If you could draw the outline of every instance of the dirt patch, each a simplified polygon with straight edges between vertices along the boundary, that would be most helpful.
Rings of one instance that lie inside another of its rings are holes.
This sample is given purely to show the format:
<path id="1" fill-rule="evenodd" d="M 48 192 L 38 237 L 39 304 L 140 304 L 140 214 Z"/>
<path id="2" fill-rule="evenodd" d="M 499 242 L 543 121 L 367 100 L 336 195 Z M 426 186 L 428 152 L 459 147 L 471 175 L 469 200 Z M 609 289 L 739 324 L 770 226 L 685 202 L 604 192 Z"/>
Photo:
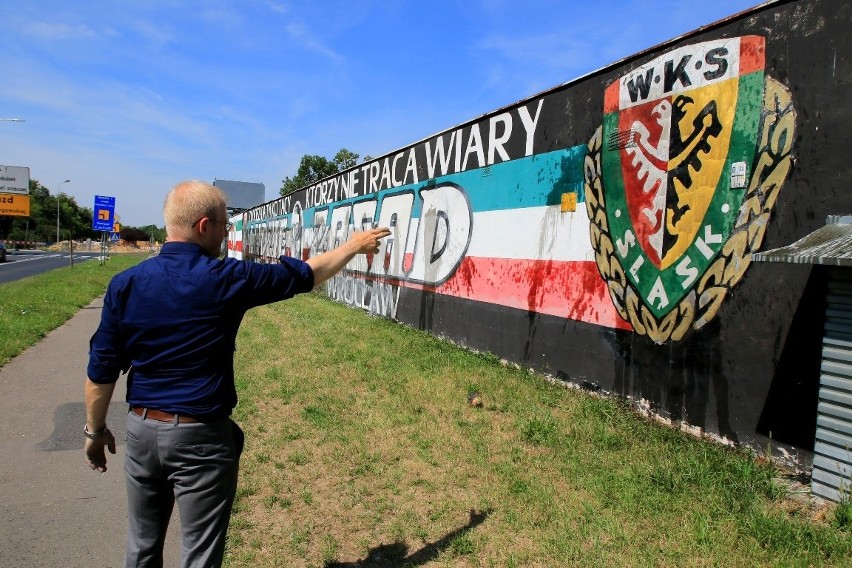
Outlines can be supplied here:
<path id="1" fill-rule="evenodd" d="M 132 245 L 121 242 L 117 244 L 111 242 L 108 247 L 109 254 L 116 253 L 128 253 L 155 252 L 159 250 L 160 246 L 136 245 Z M 100 244 L 92 241 L 91 245 L 84 243 L 73 242 L 73 252 L 100 252 Z M 48 246 L 43 249 L 49 252 L 68 252 L 72 249 L 68 240 Z"/>

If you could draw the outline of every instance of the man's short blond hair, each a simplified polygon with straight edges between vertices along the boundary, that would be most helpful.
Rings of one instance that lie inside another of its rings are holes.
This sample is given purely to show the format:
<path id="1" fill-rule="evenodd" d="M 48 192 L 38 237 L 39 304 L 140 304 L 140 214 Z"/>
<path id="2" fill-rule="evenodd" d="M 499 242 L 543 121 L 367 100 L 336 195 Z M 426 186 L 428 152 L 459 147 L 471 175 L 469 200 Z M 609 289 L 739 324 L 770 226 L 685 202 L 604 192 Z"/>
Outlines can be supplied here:
<path id="1" fill-rule="evenodd" d="M 228 198 L 222 190 L 208 183 L 197 180 L 185 180 L 174 186 L 165 199 L 163 211 L 167 233 L 172 238 L 185 238 L 192 234 L 193 225 L 206 216 L 219 222 L 227 219 L 218 219 L 219 211 L 222 206 L 226 204 Z"/>

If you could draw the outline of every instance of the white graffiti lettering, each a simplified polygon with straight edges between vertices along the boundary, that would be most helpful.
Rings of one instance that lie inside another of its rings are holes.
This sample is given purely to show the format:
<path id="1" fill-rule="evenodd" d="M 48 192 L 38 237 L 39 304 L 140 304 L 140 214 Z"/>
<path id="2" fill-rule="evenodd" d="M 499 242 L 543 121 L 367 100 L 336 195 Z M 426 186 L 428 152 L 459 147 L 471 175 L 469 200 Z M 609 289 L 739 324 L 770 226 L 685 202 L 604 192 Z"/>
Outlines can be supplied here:
<path id="1" fill-rule="evenodd" d="M 400 290 L 400 286 L 392 285 L 387 283 L 353 277 L 345 274 L 338 274 L 327 282 L 327 292 L 330 298 L 366 310 L 371 314 L 394 318 L 396 315 Z"/>
<path id="2" fill-rule="evenodd" d="M 444 136 L 439 136 L 435 141 L 435 147 L 434 154 L 430 149 L 430 142 L 426 142 L 427 172 L 429 178 L 433 178 L 437 176 L 440 171 L 442 176 L 449 171 L 449 165 L 452 152 L 445 151 L 444 140 Z M 451 149 L 454 145 L 458 131 L 453 131 L 450 135 L 448 146 Z"/>
<path id="3" fill-rule="evenodd" d="M 485 164 L 485 156 L 483 148 L 479 125 L 475 123 L 471 128 L 469 135 L 468 140 L 461 167 L 461 171 L 467 169 L 468 159 L 471 154 L 475 154 L 478 164 Z"/>
<path id="4" fill-rule="evenodd" d="M 381 242 L 378 255 L 381 261 L 371 265 L 370 272 L 377 275 L 383 275 L 387 277 L 403 279 L 405 275 L 404 262 L 405 258 L 404 254 L 406 249 L 411 222 L 415 197 L 414 192 L 409 191 L 402 193 L 386 196 L 382 201 L 380 216 L 377 225 L 383 227 L 388 227 L 392 234 Z"/>
<path id="5" fill-rule="evenodd" d="M 459 186 L 448 183 L 423 188 L 417 194 L 410 190 L 382 195 L 380 199 L 372 197 L 338 205 L 332 208 L 314 209 L 311 227 L 305 227 L 301 207 L 295 207 L 292 214 L 277 221 L 252 225 L 244 238 L 247 243 L 260 243 L 260 254 L 267 262 L 283 254 L 304 260 L 338 246 L 347 240 L 353 230 L 362 230 L 375 226 L 390 227 L 391 235 L 382 241 L 377 254 L 357 255 L 346 266 L 347 271 L 395 281 L 406 281 L 428 285 L 437 285 L 445 281 L 455 272 L 467 252 L 472 229 L 472 213 L 467 196 Z M 415 200 L 419 197 L 421 216 L 414 219 Z"/>
<path id="6" fill-rule="evenodd" d="M 669 302 L 664 285 L 660 276 L 658 276 L 655 281 L 647 299 L 647 302 L 652 305 L 657 301 L 657 309 L 662 309 L 668 306 Z"/>
<path id="7" fill-rule="evenodd" d="M 640 281 L 638 273 L 639 270 L 644 263 L 644 257 L 639 254 L 630 269 L 630 272 L 634 280 L 637 284 Z"/>
<path id="8" fill-rule="evenodd" d="M 534 119 L 530 114 L 528 108 L 525 106 L 518 107 L 519 115 L 526 131 L 525 150 L 525 155 L 529 156 L 533 154 L 533 149 L 534 135 L 540 115 L 543 103 L 543 100 L 539 100 Z"/>
<path id="9" fill-rule="evenodd" d="M 483 122 L 462 127 L 396 153 L 366 163 L 320 181 L 304 188 L 304 207 L 308 209 L 325 206 L 346 199 L 353 199 L 381 191 L 419 183 L 423 174 L 422 165 L 424 161 L 427 180 L 532 155 L 534 151 L 534 140 L 544 103 L 543 98 L 490 118 L 487 123 Z M 274 202 L 277 216 L 287 214 L 293 205 L 292 196 Z M 252 210 L 250 221 L 268 219 L 262 212 L 269 212 L 267 206 Z M 522 128 L 516 128 L 516 116 Z M 481 130 L 487 127 L 487 136 Z"/>
<path id="10" fill-rule="evenodd" d="M 740 42 L 724 39 L 695 44 L 668 52 L 625 75 L 619 81 L 619 108 L 626 108 L 706 85 L 736 77 L 740 66 Z"/>
<path id="11" fill-rule="evenodd" d="M 512 130 L 512 117 L 511 113 L 503 113 L 490 119 L 489 137 L 488 146 L 488 164 L 495 164 L 495 154 L 499 154 L 501 161 L 510 161 L 509 153 L 505 150 L 504 145 L 510 138 Z M 502 126 L 502 134 L 498 135 L 498 124 Z"/>
<path id="12" fill-rule="evenodd" d="M 406 270 L 409 281 L 431 284 L 438 284 L 443 282 L 455 272 L 465 255 L 470 239 L 472 224 L 472 213 L 466 194 L 455 184 L 444 184 L 436 187 L 421 190 L 422 210 L 421 216 L 416 228 L 416 235 L 412 246 L 406 246 L 406 256 L 411 258 L 410 269 Z"/>
<path id="13" fill-rule="evenodd" d="M 708 245 L 713 244 L 720 244 L 722 241 L 722 234 L 713 234 L 711 225 L 705 225 L 705 233 L 703 238 L 699 236 L 694 243 L 696 247 L 708 260 L 714 256 L 716 252 Z"/>
<path id="14" fill-rule="evenodd" d="M 616 241 L 616 246 L 620 255 L 623 257 L 626 257 L 631 247 L 636 244 L 635 236 L 632 231 L 628 229 L 625 233 L 623 240 L 618 238 Z"/>
<path id="15" fill-rule="evenodd" d="M 681 282 L 683 289 L 688 289 L 695 281 L 699 275 L 699 270 L 695 267 L 691 266 L 691 259 L 689 256 L 685 256 L 678 264 L 676 267 L 676 274 L 685 278 Z"/>
<path id="16" fill-rule="evenodd" d="M 492 117 L 489 121 L 489 132 L 487 138 L 487 149 L 484 144 L 479 123 L 466 128 L 458 129 L 425 142 L 426 171 L 429 179 L 438 177 L 472 168 L 478 168 L 497 163 L 498 156 L 501 161 L 509 161 L 511 157 L 505 146 L 515 134 L 513 116 L 508 112 Z M 527 106 L 519 106 L 516 111 L 523 127 L 524 145 L 524 156 L 533 155 L 535 133 L 543 105 L 543 99 L 538 99 L 533 115 Z"/>

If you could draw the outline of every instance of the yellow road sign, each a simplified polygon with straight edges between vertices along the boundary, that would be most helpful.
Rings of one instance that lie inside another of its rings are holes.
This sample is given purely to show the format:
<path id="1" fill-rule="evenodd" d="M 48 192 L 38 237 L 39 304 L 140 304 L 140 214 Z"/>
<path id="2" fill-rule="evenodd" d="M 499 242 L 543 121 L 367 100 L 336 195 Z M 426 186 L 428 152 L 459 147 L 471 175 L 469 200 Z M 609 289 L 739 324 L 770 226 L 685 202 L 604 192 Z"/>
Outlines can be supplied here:
<path id="1" fill-rule="evenodd" d="M 5 194 L 0 194 L 0 215 L 13 216 L 30 216 L 30 195 L 9 194 Z"/>

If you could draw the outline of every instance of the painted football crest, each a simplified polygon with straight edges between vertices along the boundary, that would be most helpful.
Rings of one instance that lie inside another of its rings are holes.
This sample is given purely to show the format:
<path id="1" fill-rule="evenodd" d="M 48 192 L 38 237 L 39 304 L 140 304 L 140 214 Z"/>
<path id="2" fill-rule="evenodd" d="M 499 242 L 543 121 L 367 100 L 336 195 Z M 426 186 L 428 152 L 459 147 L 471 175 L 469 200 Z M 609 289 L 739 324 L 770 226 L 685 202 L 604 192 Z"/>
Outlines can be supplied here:
<path id="1" fill-rule="evenodd" d="M 586 200 L 592 242 L 600 275 L 606 280 L 612 301 L 621 317 L 657 343 L 681 339 L 691 329 L 698 329 L 715 316 L 729 289 L 739 282 L 750 262 L 752 252 L 760 248 L 771 211 L 790 166 L 790 151 L 794 136 L 795 113 L 789 93 L 782 85 L 764 74 L 764 38 L 747 36 L 686 46 L 667 53 L 619 78 L 606 89 L 603 123 L 590 142 L 585 167 Z"/>

